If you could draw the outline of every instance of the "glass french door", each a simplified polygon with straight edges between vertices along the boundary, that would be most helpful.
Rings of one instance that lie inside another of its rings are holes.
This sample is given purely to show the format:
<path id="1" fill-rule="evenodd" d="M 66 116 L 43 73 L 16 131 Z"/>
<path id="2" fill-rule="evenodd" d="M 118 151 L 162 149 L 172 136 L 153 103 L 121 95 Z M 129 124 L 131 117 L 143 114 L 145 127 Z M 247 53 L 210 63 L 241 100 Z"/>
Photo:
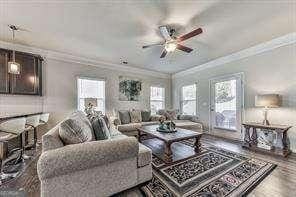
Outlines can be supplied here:
<path id="1" fill-rule="evenodd" d="M 211 100 L 210 115 L 211 129 L 219 129 L 237 131 L 241 131 L 242 107 L 243 100 L 242 93 L 243 93 L 242 88 L 242 76 L 243 75 L 239 74 L 223 77 L 211 80 L 210 83 L 211 95 L 210 93 Z"/>

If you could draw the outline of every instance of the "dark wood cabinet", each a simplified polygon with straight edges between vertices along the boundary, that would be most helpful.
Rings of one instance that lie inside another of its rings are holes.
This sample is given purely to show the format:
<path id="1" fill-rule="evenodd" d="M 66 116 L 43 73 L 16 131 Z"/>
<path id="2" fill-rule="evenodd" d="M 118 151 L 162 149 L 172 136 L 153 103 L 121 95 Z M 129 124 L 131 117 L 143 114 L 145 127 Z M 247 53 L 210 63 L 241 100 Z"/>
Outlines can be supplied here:
<path id="1" fill-rule="evenodd" d="M 8 67 L 8 63 L 10 54 L 8 50 L 0 50 L 0 93 L 9 93 L 9 80 Z"/>
<path id="2" fill-rule="evenodd" d="M 19 52 L 15 52 L 15 58 L 16 62 L 20 63 L 21 67 L 20 68 L 20 74 L 15 75 L 13 74 L 8 74 L 7 69 L 7 62 L 12 59 L 12 51 L 8 51 L 8 53 L 5 57 L 4 52 L 8 50 L 0 50 L 0 61 L 1 63 L 0 68 L 1 72 L 0 76 L 0 92 L 3 93 L 15 94 L 28 95 L 42 95 L 42 58 L 39 56 L 27 53 Z M 6 86 L 3 85 L 5 82 Z"/>

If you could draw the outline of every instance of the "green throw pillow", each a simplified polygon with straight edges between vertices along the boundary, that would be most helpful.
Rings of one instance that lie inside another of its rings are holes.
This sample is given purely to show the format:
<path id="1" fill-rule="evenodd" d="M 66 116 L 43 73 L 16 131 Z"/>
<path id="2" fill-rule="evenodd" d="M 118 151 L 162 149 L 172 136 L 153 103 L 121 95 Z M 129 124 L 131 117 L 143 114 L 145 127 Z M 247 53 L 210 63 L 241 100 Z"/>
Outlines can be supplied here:
<path id="1" fill-rule="evenodd" d="M 142 120 L 143 122 L 147 122 L 150 121 L 151 113 L 151 111 L 141 111 Z"/>
<path id="2" fill-rule="evenodd" d="M 129 111 L 123 110 L 122 111 L 118 111 L 119 118 L 121 122 L 121 124 L 127 124 L 131 123 L 131 119 Z"/>
<path id="3" fill-rule="evenodd" d="M 102 117 L 96 116 L 98 117 L 94 117 L 91 121 L 91 122 L 93 129 L 96 141 L 97 140 L 102 140 L 109 139 L 110 137 L 110 132 L 107 126 L 103 117 Z"/>

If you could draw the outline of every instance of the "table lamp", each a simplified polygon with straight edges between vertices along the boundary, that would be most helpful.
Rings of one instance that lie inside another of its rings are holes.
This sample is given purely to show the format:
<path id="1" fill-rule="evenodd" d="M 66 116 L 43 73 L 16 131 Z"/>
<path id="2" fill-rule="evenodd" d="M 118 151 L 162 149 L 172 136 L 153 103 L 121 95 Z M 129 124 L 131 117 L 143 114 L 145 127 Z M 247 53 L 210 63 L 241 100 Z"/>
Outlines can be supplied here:
<path id="1" fill-rule="evenodd" d="M 277 94 L 264 94 L 262 95 L 256 95 L 255 100 L 255 106 L 258 107 L 264 107 L 264 113 L 263 111 L 264 117 L 263 124 L 266 125 L 270 125 L 269 121 L 267 119 L 267 114 L 268 108 L 273 108 L 280 107 L 282 103 L 281 96 Z"/>
<path id="2" fill-rule="evenodd" d="M 84 98 L 85 113 L 88 115 L 94 114 L 94 108 L 97 107 L 97 98 Z"/>

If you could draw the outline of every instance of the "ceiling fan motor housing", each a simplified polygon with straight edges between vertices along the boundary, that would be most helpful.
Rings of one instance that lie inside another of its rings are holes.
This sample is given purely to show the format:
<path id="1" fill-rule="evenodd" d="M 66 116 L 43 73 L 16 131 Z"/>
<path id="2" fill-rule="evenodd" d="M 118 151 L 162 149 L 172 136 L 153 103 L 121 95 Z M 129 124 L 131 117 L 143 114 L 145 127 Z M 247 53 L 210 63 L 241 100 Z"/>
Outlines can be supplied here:
<path id="1" fill-rule="evenodd" d="M 171 38 L 172 37 L 173 37 L 176 31 L 176 30 L 172 28 L 170 29 L 169 30 Z"/>

